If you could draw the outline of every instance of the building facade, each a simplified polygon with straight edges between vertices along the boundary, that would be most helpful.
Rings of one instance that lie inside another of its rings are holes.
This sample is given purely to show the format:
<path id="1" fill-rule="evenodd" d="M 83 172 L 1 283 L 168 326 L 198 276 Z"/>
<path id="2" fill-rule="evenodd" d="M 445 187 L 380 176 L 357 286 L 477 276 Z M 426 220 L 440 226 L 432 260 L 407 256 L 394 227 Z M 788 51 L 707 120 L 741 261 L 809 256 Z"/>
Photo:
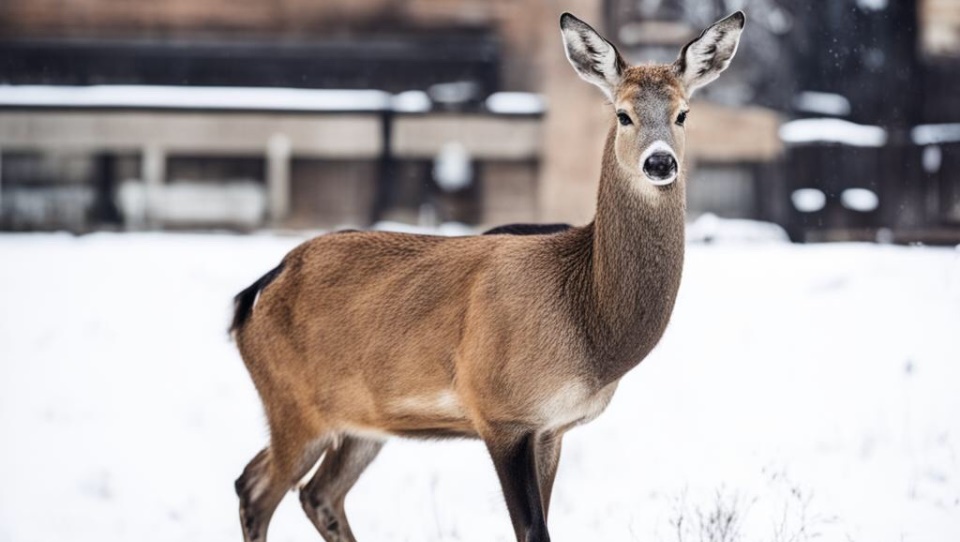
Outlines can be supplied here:
<path id="1" fill-rule="evenodd" d="M 948 232 L 960 225 L 955 151 L 949 123 L 960 122 L 960 105 L 945 88 L 956 88 L 960 50 L 960 7 L 948 0 L 855 0 L 800 5 L 780 0 L 604 0 L 384 0 L 191 2 L 180 0 L 134 3 L 105 0 L 8 0 L 0 5 L 0 84 L 53 86 L 126 85 L 169 87 L 377 91 L 386 97 L 378 104 L 276 108 L 270 105 L 188 107 L 170 98 L 162 106 L 60 102 L 0 103 L 0 221 L 5 229 L 63 228 L 83 230 L 123 223 L 128 227 L 208 226 L 324 228 L 367 225 L 384 220 L 430 225 L 451 220 L 481 226 L 513 221 L 586 222 L 592 217 L 603 141 L 613 119 L 599 91 L 578 80 L 565 59 L 557 28 L 558 14 L 567 10 L 596 25 L 632 62 L 668 61 L 706 25 L 734 9 L 746 9 L 750 23 L 730 72 L 697 96 L 688 126 L 689 212 L 771 220 L 787 226 L 795 239 L 871 237 L 884 228 Z M 890 149 L 850 148 L 834 141 L 786 142 L 779 135 L 785 121 L 829 117 L 883 128 L 890 136 Z M 872 211 L 852 211 L 841 202 L 848 187 L 874 191 L 881 203 Z M 806 188 L 823 192 L 824 207 L 800 212 L 791 196 Z M 915 142 L 910 131 L 931 125 L 934 136 Z M 815 110 L 839 96 L 848 110 Z M 829 166 L 840 157 L 845 167 Z"/>

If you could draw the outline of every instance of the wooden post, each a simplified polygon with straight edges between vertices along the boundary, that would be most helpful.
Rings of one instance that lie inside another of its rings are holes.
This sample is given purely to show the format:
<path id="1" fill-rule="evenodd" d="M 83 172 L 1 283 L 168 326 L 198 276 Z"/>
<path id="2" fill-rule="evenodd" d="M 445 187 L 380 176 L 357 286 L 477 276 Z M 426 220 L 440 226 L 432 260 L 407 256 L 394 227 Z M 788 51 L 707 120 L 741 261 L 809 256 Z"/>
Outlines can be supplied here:
<path id="1" fill-rule="evenodd" d="M 155 144 L 144 146 L 141 163 L 141 175 L 145 184 L 145 209 L 147 228 L 152 229 L 157 229 L 161 227 L 162 212 L 162 193 L 165 182 L 165 164 L 166 158 L 164 149 Z"/>
<path id="2" fill-rule="evenodd" d="M 121 222 L 120 214 L 115 201 L 115 197 L 117 190 L 116 171 L 115 173 L 116 156 L 113 152 L 107 151 L 96 152 L 95 159 L 95 186 L 94 221 L 99 224 L 106 224 L 115 225 Z"/>
<path id="3" fill-rule="evenodd" d="M 367 219 L 370 225 L 374 224 L 382 219 L 385 214 L 395 202 L 394 194 L 396 190 L 395 182 L 393 176 L 394 165 L 393 148 L 393 132 L 395 116 L 391 110 L 386 110 L 381 113 L 380 119 L 381 127 L 381 148 L 378 163 L 377 178 L 373 204 Z"/>
<path id="4" fill-rule="evenodd" d="M 267 183 L 269 220 L 272 226 L 278 226 L 281 222 L 288 215 L 290 206 L 290 173 L 291 141 L 285 134 L 277 133 L 269 138 L 267 149 Z"/>

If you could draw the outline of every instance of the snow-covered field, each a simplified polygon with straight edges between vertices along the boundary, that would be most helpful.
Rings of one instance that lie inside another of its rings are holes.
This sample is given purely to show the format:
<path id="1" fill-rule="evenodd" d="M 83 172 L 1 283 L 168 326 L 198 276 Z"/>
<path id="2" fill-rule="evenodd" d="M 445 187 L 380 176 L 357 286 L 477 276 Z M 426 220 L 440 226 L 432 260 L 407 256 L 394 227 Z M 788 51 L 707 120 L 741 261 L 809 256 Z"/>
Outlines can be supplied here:
<path id="1" fill-rule="evenodd" d="M 567 436 L 550 517 L 554 541 L 698 541 L 701 524 L 713 516 L 732 517 L 743 541 L 807 541 L 960 541 L 960 250 L 860 245 L 797 246 L 776 244 L 691 245 L 680 298 L 669 332 L 655 353 L 625 379 L 605 415 Z M 233 480 L 267 438 L 257 397 L 226 332 L 231 296 L 274 265 L 299 237 L 165 234 L 99 234 L 77 238 L 65 235 L 5 235 L 0 244 L 0 541 L 240 541 Z M 362 541 L 508 541 L 513 537 L 491 465 L 479 443 L 467 441 L 431 443 L 394 440 L 366 474 L 347 502 L 356 534 Z M 271 529 L 271 542 L 320 540 L 292 497 L 282 503 Z"/>

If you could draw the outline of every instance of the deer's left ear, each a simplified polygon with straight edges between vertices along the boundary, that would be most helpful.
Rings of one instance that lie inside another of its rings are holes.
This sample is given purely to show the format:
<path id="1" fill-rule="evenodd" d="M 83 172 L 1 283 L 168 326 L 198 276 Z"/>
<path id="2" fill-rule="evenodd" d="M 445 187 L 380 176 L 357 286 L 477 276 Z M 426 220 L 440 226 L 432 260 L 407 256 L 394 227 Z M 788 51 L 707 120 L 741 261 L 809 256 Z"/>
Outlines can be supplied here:
<path id="1" fill-rule="evenodd" d="M 715 80 L 729 65 L 736 52 L 745 21 L 745 15 L 741 10 L 713 24 L 702 32 L 700 36 L 684 46 L 674 64 L 674 68 L 686 87 L 688 93 Z"/>

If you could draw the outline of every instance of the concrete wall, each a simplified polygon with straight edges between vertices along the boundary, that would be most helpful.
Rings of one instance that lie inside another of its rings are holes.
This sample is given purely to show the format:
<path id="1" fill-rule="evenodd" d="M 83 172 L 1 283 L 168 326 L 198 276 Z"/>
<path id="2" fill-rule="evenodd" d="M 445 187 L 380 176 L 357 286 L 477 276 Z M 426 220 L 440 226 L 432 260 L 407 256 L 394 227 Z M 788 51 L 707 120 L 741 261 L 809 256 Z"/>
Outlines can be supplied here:
<path id="1" fill-rule="evenodd" d="M 483 179 L 480 193 L 482 214 L 481 221 L 484 228 L 508 223 L 528 222 L 535 218 L 530 215 L 538 206 L 538 168 L 536 163 L 532 161 L 509 162 L 505 161 L 495 161 L 482 164 Z"/>
<path id="2" fill-rule="evenodd" d="M 333 228 L 346 226 L 357 227 L 366 226 L 371 213 L 377 174 L 376 161 L 346 161 L 294 160 L 291 169 L 291 192 L 290 213 L 283 225 L 293 228 Z"/>
<path id="3" fill-rule="evenodd" d="M 947 56 L 960 59 L 960 4 L 955 0 L 920 0 L 919 13 L 921 44 L 923 52 L 930 55 Z"/>

